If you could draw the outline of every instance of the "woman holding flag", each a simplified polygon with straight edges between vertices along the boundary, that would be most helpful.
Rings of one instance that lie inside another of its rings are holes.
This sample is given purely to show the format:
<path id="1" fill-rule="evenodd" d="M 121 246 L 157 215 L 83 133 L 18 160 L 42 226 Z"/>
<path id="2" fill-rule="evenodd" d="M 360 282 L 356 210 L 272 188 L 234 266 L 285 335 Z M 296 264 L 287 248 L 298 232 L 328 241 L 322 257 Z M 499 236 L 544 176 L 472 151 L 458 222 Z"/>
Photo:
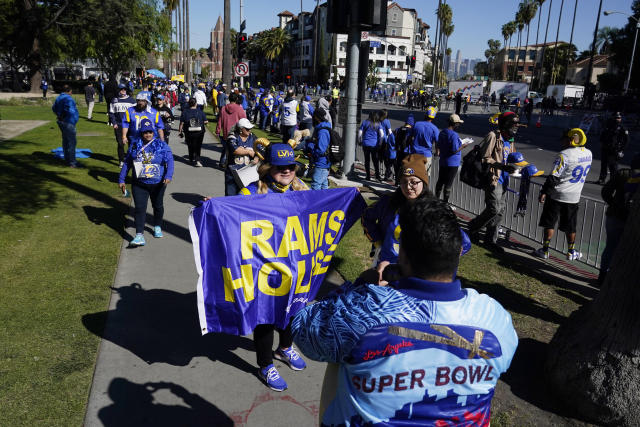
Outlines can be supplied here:
<path id="1" fill-rule="evenodd" d="M 256 326 L 253 332 L 253 338 L 257 356 L 257 363 L 259 367 L 259 375 L 265 382 L 268 387 L 276 391 L 283 391 L 287 389 L 287 385 L 272 362 L 274 358 L 286 363 L 292 369 L 297 371 L 305 369 L 306 364 L 292 345 L 293 341 L 290 324 L 286 329 L 278 329 L 274 324 L 261 324 Z M 259 154 L 265 160 L 258 170 L 259 180 L 240 190 L 239 194 L 246 195 L 273 193 L 284 193 L 290 191 L 302 191 L 310 189 L 296 175 L 297 167 L 292 147 L 287 144 L 278 143 L 267 145 L 265 155 Z M 279 346 L 273 353 L 274 330 L 278 330 L 279 338 Z"/>

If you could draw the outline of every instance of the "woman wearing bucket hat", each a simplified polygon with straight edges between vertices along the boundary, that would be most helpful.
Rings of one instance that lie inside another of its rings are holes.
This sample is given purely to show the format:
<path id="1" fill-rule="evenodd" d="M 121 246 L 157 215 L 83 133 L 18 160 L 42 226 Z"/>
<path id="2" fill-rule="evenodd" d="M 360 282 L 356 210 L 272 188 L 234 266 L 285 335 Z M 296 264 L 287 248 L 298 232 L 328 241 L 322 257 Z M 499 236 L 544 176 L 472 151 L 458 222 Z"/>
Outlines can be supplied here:
<path id="1" fill-rule="evenodd" d="M 153 207 L 154 223 L 154 237 L 159 238 L 163 237 L 161 228 L 164 210 L 163 199 L 167 184 L 172 180 L 174 168 L 173 154 L 169 146 L 162 140 L 154 137 L 154 127 L 150 119 L 144 119 L 139 128 L 142 137 L 133 141 L 127 154 L 119 176 L 119 186 L 124 194 L 126 188 L 125 181 L 128 170 L 132 168 L 132 194 L 134 202 L 136 237 L 129 243 L 133 246 L 145 246 L 144 231 L 147 203 L 150 198 Z"/>
<path id="2" fill-rule="evenodd" d="M 290 325 L 284 329 L 278 329 L 272 324 L 260 324 L 254 329 L 253 336 L 259 369 L 259 375 L 268 387 L 276 391 L 284 391 L 288 386 L 272 362 L 274 358 L 283 361 L 292 369 L 298 371 L 305 368 L 306 364 L 294 348 Z M 296 176 L 297 167 L 293 149 L 290 144 L 277 143 L 267 145 L 262 165 L 258 168 L 259 180 L 240 190 L 239 194 L 248 196 L 256 194 L 277 193 L 285 193 L 291 191 L 302 191 L 310 189 Z M 279 335 L 279 346 L 273 353 L 274 331 L 277 330 Z"/>

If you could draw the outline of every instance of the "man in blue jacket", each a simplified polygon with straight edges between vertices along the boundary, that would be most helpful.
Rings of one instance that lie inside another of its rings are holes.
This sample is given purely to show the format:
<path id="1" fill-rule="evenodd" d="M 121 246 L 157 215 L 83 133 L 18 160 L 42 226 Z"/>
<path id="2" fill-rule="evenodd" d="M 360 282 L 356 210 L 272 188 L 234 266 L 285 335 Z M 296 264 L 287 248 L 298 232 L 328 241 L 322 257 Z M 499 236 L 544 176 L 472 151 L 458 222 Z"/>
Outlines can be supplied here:
<path id="1" fill-rule="evenodd" d="M 430 173 L 432 161 L 432 154 L 433 146 L 438 141 L 439 135 L 439 130 L 432 122 L 437 113 L 437 109 L 434 107 L 428 107 L 427 111 L 425 114 L 425 120 L 416 122 L 411 135 L 411 141 L 407 148 L 407 154 L 421 154 L 427 158 L 426 171 L 428 176 L 430 177 Z"/>
<path id="2" fill-rule="evenodd" d="M 328 157 L 328 152 L 331 140 L 331 124 L 325 120 L 326 112 L 321 108 L 317 108 L 314 112 L 312 118 L 315 129 L 314 139 L 306 144 L 306 150 L 309 155 L 314 166 L 312 174 L 312 182 L 310 186 L 312 190 L 328 189 L 328 177 L 331 164 Z"/>
<path id="3" fill-rule="evenodd" d="M 79 114 L 75 101 L 71 95 L 72 91 L 69 85 L 64 85 L 62 89 L 62 93 L 57 97 L 52 107 L 53 112 L 57 115 L 57 122 L 62 134 L 62 142 L 64 158 L 68 165 L 75 169 L 78 165 L 76 158 L 76 124 L 79 119 Z"/>
<path id="4" fill-rule="evenodd" d="M 467 422 L 477 425 L 489 425 L 492 399 L 499 376 L 508 369 L 516 349 L 518 340 L 510 315 L 497 301 L 472 289 L 463 289 L 455 276 L 460 256 L 462 238 L 456 216 L 445 202 L 432 198 L 421 198 L 402 208 L 399 215 L 401 229 L 399 254 L 397 268 L 386 267 L 383 277 L 389 280 L 388 286 L 379 286 L 379 275 L 374 270 L 372 276 L 363 274 L 355 284 L 345 283 L 338 292 L 298 312 L 291 323 L 294 340 L 301 351 L 311 359 L 338 364 L 337 371 L 333 376 L 335 365 L 330 365 L 320 406 L 326 408 L 321 415 L 321 425 L 458 425 Z M 335 380 L 335 389 L 328 385 Z"/>

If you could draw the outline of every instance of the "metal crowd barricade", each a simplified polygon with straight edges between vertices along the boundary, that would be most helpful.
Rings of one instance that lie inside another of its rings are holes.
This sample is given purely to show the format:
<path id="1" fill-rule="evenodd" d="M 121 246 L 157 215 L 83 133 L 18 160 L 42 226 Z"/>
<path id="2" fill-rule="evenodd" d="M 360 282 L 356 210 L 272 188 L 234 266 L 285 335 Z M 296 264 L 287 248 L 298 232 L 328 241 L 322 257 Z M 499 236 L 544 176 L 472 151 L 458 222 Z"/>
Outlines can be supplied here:
<path id="1" fill-rule="evenodd" d="M 606 233 L 604 229 L 606 205 L 603 201 L 598 200 L 582 195 L 579 204 L 576 244 L 576 249 L 582 252 L 583 256 L 580 261 L 599 269 L 601 256 L 606 242 Z M 519 195 L 520 179 L 512 177 L 510 181 L 510 190 L 506 197 L 506 209 L 501 226 L 502 228 L 516 233 L 541 244 L 543 243 L 543 229 L 538 224 L 543 205 L 537 201 L 541 186 L 539 183 L 531 182 L 527 199 L 527 209 L 524 216 L 515 216 Z M 484 191 L 474 188 L 463 183 L 457 174 L 452 188 L 449 203 L 475 215 L 479 214 L 485 208 Z M 565 254 L 568 249 L 564 233 L 556 231 L 549 247 Z M 439 166 L 436 158 L 434 158 L 430 179 L 430 189 L 434 192 L 438 174 Z"/>

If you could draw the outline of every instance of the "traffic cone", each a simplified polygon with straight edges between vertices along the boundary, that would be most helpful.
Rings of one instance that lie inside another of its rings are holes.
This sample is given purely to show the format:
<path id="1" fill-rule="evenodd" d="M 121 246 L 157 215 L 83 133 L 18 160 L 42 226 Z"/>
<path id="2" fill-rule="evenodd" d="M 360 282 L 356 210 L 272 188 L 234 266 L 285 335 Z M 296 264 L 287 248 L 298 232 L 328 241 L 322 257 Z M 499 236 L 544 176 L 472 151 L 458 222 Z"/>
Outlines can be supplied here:
<path id="1" fill-rule="evenodd" d="M 541 116 L 539 116 L 537 122 L 536 121 L 536 126 L 537 128 L 541 128 L 542 124 L 541 123 Z"/>

